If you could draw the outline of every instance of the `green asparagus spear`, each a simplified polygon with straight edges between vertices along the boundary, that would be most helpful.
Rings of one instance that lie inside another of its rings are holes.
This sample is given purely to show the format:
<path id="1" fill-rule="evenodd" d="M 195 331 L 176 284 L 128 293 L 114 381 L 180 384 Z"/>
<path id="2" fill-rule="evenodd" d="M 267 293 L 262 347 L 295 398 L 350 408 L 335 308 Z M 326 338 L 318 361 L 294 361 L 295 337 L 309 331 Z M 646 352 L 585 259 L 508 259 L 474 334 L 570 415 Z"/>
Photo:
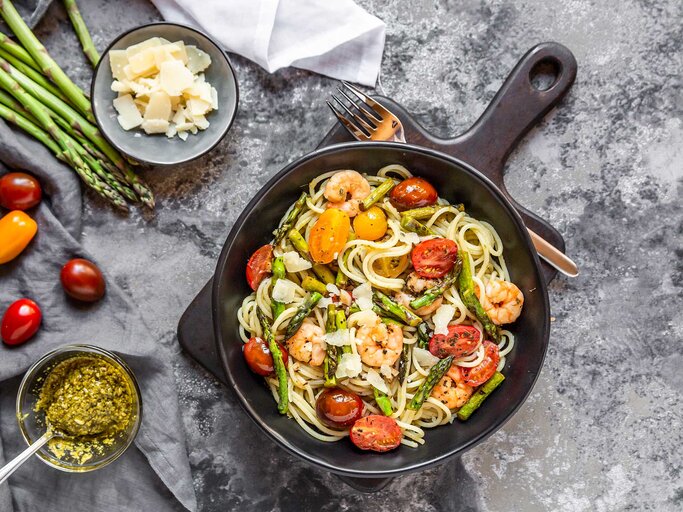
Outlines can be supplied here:
<path id="1" fill-rule="evenodd" d="M 274 245 L 278 245 L 281 241 L 288 233 L 293 226 L 296 220 L 301 213 L 306 201 L 308 194 L 303 192 L 282 224 L 274 233 L 275 237 L 274 241 Z"/>
<path id="2" fill-rule="evenodd" d="M 286 271 L 282 257 L 278 257 L 273 260 L 272 265 L 272 270 L 273 276 L 271 282 L 272 286 L 274 287 L 278 280 L 286 278 Z M 284 310 L 286 305 L 277 301 L 273 300 L 271 305 L 273 314 L 273 320 L 275 321 Z"/>
<path id="3" fill-rule="evenodd" d="M 418 327 L 417 332 L 417 336 L 418 340 L 417 344 L 419 348 L 427 349 L 429 344 L 430 337 L 428 332 L 429 328 L 427 322 L 422 322 Z"/>
<path id="4" fill-rule="evenodd" d="M 374 387 L 373 386 L 374 397 L 377 404 L 380 409 L 385 416 L 390 416 L 393 412 L 391 402 L 387 395 L 383 392 Z"/>
<path id="5" fill-rule="evenodd" d="M 493 376 L 478 389 L 469 399 L 465 404 L 457 413 L 458 418 L 463 421 L 467 420 L 471 415 L 492 392 L 502 383 L 505 378 L 504 375 L 499 372 L 495 372 Z"/>
<path id="6" fill-rule="evenodd" d="M 449 369 L 454 358 L 453 356 L 449 356 L 448 358 L 442 359 L 431 368 L 427 377 L 418 389 L 408 405 L 407 408 L 411 410 L 418 411 L 424 402 L 430 395 L 433 389 Z"/>
<path id="7" fill-rule="evenodd" d="M 289 397 L 287 377 L 287 372 L 285 367 L 282 353 L 277 343 L 271 329 L 271 325 L 269 320 L 263 313 L 260 308 L 257 308 L 257 315 L 263 331 L 263 334 L 267 343 L 273 359 L 275 373 L 278 380 L 278 394 L 279 398 L 278 405 L 278 411 L 282 414 L 286 414 L 288 410 Z"/>
<path id="8" fill-rule="evenodd" d="M 403 229 L 410 232 L 414 232 L 421 236 L 435 235 L 435 232 L 428 227 L 419 222 L 413 218 L 408 216 L 402 216 L 400 224 Z"/>
<path id="9" fill-rule="evenodd" d="M 30 66 L 8 52 L 0 46 L 0 56 L 11 64 L 15 68 L 24 74 L 29 78 L 61 99 L 68 102 L 68 99 L 59 90 L 41 74 Z"/>
<path id="10" fill-rule="evenodd" d="M 399 358 L 398 377 L 399 383 L 403 384 L 409 367 L 410 349 L 410 345 L 404 343 L 400 359 Z"/>
<path id="11" fill-rule="evenodd" d="M 380 314 L 380 318 L 381 322 L 387 325 L 393 325 L 400 326 L 401 328 L 405 326 L 406 325 L 394 318 L 386 316 L 381 316 Z"/>
<path id="12" fill-rule="evenodd" d="M 493 341 L 500 343 L 500 329 L 491 320 L 479 301 L 476 295 L 472 278 L 472 272 L 469 254 L 462 250 L 460 254 L 462 261 L 462 269 L 459 276 L 458 283 L 459 294 L 461 299 L 470 312 L 472 312 L 482 325 Z"/>
<path id="13" fill-rule="evenodd" d="M 96 67 L 99 61 L 100 56 L 92 40 L 87 27 L 82 17 L 75 0 L 63 0 L 66 9 L 77 36 L 82 46 L 83 52 L 90 61 L 93 67 Z"/>
<path id="14" fill-rule="evenodd" d="M 335 284 L 335 277 L 334 273 L 330 270 L 328 266 L 321 264 L 313 264 L 312 270 L 321 281 L 326 284 Z"/>
<path id="15" fill-rule="evenodd" d="M 336 311 L 336 320 L 337 330 L 347 329 L 347 321 L 346 316 L 343 310 Z M 345 345 L 341 348 L 343 353 L 352 353 L 352 349 L 350 345 Z"/>
<path id="16" fill-rule="evenodd" d="M 360 211 L 366 211 L 373 205 L 379 201 L 393 188 L 395 184 L 392 178 L 388 178 L 372 191 L 370 195 L 365 198 L 360 205 Z"/>
<path id="17" fill-rule="evenodd" d="M 310 313 L 311 311 L 322 297 L 322 294 L 317 292 L 313 292 L 305 299 L 304 303 L 300 306 L 288 325 L 285 334 L 285 339 L 288 339 L 296 333 L 305 319 Z"/>
<path id="18" fill-rule="evenodd" d="M 380 291 L 375 291 L 374 296 L 381 302 L 381 307 L 401 321 L 406 324 L 414 327 L 420 324 L 422 321 L 419 317 L 403 306 L 397 303 Z"/>
<path id="19" fill-rule="evenodd" d="M 292 228 L 289 231 L 287 236 L 295 249 L 302 257 L 310 261 L 310 257 L 308 244 L 300 232 L 296 229 Z"/>
<path id="20" fill-rule="evenodd" d="M 43 130 L 32 121 L 12 109 L 7 107 L 4 102 L 0 102 L 0 116 L 7 121 L 14 124 L 42 143 L 57 156 L 61 155 L 62 150 L 56 142 L 52 139 L 48 133 Z"/>
<path id="21" fill-rule="evenodd" d="M 311 292 L 317 292 L 325 296 L 328 292 L 326 288 L 325 284 L 310 276 L 306 276 L 302 281 L 301 287 L 305 290 Z"/>
<path id="22" fill-rule="evenodd" d="M 401 216 L 411 217 L 416 220 L 423 220 L 430 219 L 434 214 L 440 210 L 449 207 L 445 205 L 434 205 L 432 206 L 422 207 L 408 210 L 401 212 Z M 464 204 L 458 204 L 456 205 L 451 205 L 459 211 L 464 211 Z"/>
<path id="23" fill-rule="evenodd" d="M 438 284 L 433 287 L 426 290 L 422 296 L 410 302 L 410 307 L 414 310 L 430 305 L 447 290 L 457 282 L 462 266 L 462 258 L 457 258 L 454 267 L 447 277 Z"/>
<path id="24" fill-rule="evenodd" d="M 326 355 L 323 363 L 324 379 L 325 379 L 324 386 L 327 387 L 334 387 L 337 383 L 335 374 L 337 366 L 338 348 L 335 346 L 328 344 L 326 350 Z M 330 304 L 327 308 L 326 332 L 329 333 L 337 331 L 336 318 L 336 308 L 334 304 Z"/>
<path id="25" fill-rule="evenodd" d="M 1 32 L 0 33 L 0 47 L 6 52 L 12 55 L 38 72 L 42 72 L 40 67 L 26 50 L 20 45 Z"/>

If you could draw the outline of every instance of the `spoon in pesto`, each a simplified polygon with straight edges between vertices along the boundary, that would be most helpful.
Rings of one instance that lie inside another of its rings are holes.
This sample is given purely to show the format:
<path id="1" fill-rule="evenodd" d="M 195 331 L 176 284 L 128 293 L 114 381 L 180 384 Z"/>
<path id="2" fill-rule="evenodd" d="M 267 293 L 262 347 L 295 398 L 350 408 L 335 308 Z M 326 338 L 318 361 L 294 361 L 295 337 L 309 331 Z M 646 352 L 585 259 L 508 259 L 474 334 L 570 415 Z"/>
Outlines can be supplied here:
<path id="1" fill-rule="evenodd" d="M 57 430 L 49 429 L 44 435 L 39 438 L 7 464 L 0 470 L 0 484 L 2 483 L 28 459 L 52 439 L 58 437 L 63 437 L 63 433 Z"/>

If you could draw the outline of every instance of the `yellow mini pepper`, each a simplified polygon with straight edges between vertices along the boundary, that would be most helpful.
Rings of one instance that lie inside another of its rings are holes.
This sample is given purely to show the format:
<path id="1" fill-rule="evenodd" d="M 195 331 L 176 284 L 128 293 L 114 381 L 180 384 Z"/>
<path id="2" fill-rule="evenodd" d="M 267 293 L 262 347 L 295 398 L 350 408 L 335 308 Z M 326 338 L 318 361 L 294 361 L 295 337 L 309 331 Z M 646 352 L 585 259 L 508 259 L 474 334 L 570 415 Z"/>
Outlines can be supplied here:
<path id="1" fill-rule="evenodd" d="M 37 231 L 37 223 L 23 211 L 16 210 L 9 213 L 0 219 L 0 264 L 8 263 L 22 252 L 34 237 Z"/>

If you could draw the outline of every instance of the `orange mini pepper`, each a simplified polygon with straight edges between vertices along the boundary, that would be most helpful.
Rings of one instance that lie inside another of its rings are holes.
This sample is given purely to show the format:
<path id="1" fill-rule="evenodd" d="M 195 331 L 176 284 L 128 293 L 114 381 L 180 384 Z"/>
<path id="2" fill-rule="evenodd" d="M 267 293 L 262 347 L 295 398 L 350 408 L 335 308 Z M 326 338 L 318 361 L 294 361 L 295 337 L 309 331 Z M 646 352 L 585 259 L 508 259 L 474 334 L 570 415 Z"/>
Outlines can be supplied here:
<path id="1" fill-rule="evenodd" d="M 0 264 L 6 263 L 12 260 L 22 252 L 34 237 L 37 231 L 37 225 L 35 221 L 21 210 L 16 210 L 9 213 L 0 219 Z"/>

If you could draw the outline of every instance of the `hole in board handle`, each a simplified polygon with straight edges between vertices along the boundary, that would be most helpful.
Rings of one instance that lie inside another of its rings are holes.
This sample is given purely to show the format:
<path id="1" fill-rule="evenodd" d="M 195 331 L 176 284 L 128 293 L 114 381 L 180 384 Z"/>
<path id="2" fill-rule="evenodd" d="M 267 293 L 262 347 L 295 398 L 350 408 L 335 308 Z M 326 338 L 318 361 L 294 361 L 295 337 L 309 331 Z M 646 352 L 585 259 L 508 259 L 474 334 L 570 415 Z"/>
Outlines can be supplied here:
<path id="1" fill-rule="evenodd" d="M 559 78 L 561 70 L 561 65 L 555 58 L 549 57 L 545 57 L 533 66 L 529 73 L 529 78 L 533 88 L 539 91 L 546 91 L 552 88 L 557 82 Z"/>

